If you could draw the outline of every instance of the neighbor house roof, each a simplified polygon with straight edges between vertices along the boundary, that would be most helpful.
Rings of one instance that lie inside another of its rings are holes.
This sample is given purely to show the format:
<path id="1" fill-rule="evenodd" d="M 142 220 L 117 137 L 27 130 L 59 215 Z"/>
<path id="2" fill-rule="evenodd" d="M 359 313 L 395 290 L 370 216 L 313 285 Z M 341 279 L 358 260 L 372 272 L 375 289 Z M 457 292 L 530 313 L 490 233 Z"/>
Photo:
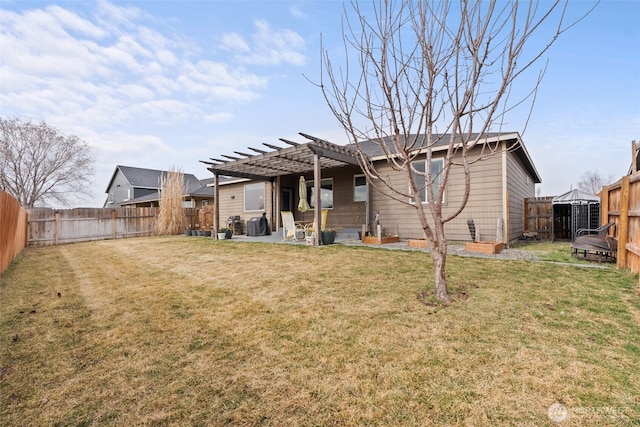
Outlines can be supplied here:
<path id="1" fill-rule="evenodd" d="M 105 192 L 108 192 L 117 174 L 118 170 L 122 173 L 127 181 L 134 187 L 156 189 L 160 188 L 162 178 L 166 176 L 167 171 L 134 167 L 118 165 L 115 170 Z M 188 188 L 199 185 L 200 180 L 192 174 L 188 174 L 184 174 L 184 181 Z"/>
<path id="2" fill-rule="evenodd" d="M 168 174 L 168 171 L 150 169 L 118 165 L 116 168 L 107 188 L 108 192 L 118 171 L 121 171 L 125 178 L 133 187 L 159 190 L 162 178 Z M 209 178 L 200 180 L 192 174 L 183 174 L 185 190 L 183 196 L 188 197 L 193 197 L 214 198 L 213 178 Z M 160 198 L 159 191 L 135 198 L 122 203 L 122 205 L 128 205 L 145 202 L 156 201 Z"/>

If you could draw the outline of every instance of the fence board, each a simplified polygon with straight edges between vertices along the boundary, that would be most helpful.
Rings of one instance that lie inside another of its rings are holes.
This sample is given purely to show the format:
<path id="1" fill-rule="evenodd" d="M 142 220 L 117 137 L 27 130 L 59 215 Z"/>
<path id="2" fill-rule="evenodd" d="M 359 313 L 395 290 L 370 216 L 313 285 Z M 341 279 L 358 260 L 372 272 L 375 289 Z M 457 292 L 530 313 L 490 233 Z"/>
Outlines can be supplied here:
<path id="1" fill-rule="evenodd" d="M 553 219 L 552 202 L 553 197 L 537 197 L 533 198 L 525 198 L 525 232 L 533 232 L 537 233 L 537 237 L 541 239 L 551 239 L 552 224 Z"/>
<path id="2" fill-rule="evenodd" d="M 27 244 L 27 236 L 26 232 L 27 224 L 27 212 L 21 206 L 18 200 L 0 189 L 0 275 L 6 270 L 12 261 L 24 248 Z"/>
<path id="3" fill-rule="evenodd" d="M 640 173 L 630 176 L 626 176 L 614 184 L 603 188 L 601 195 L 601 205 L 607 208 L 602 211 L 602 225 L 612 221 L 616 224 L 615 228 L 610 229 L 610 233 L 614 233 L 618 240 L 617 268 L 628 268 L 637 273 L 640 272 L 640 218 L 638 214 L 640 210 Z"/>
<path id="4" fill-rule="evenodd" d="M 145 236 L 150 236 L 154 234 L 153 226 L 157 212 L 157 208 L 143 208 L 122 207 L 114 209 L 106 208 L 80 208 L 65 210 L 56 210 L 45 208 L 29 209 L 28 238 L 29 245 L 51 245 L 86 241 Z"/>

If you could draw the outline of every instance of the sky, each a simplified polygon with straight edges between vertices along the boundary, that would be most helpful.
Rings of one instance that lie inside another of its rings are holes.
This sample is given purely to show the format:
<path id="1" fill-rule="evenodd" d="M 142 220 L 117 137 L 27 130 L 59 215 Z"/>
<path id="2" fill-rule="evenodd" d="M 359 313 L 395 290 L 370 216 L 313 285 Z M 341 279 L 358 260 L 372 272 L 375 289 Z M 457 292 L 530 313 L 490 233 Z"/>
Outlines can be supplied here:
<path id="1" fill-rule="evenodd" d="M 202 179 L 213 176 L 200 161 L 268 143 L 284 146 L 278 138 L 304 142 L 299 131 L 342 145 L 349 141 L 330 111 L 319 89 L 321 43 L 337 62 L 341 58 L 343 1 L 170 1 L 22 1 L 0 0 L 0 115 L 47 122 L 64 134 L 76 135 L 89 143 L 96 161 L 90 197 L 74 205 L 101 208 L 106 198 L 105 190 L 117 165 L 166 170 L 176 168 Z M 534 71 L 516 83 L 518 89 L 530 87 L 538 70 L 548 63 L 529 122 L 525 109 L 517 109 L 508 117 L 504 130 L 520 132 L 541 178 L 540 195 L 559 195 L 575 187 L 583 173 L 591 170 L 615 181 L 627 173 L 631 160 L 631 140 L 640 141 L 640 0 L 613 1 L 603 0 L 592 13 L 557 40 Z M 569 18 L 579 16 L 593 3 L 580 0 L 569 4 Z"/>

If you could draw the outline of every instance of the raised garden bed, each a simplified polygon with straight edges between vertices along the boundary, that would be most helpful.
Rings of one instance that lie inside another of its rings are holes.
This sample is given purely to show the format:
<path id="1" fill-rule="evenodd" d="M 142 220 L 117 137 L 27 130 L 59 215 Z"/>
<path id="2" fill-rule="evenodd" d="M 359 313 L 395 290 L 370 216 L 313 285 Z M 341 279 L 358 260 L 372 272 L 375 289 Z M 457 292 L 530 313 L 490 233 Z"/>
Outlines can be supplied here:
<path id="1" fill-rule="evenodd" d="M 362 243 L 367 244 L 380 244 L 395 243 L 399 242 L 399 237 L 397 236 L 385 236 L 381 237 L 371 236 L 366 236 L 362 239 Z"/>
<path id="2" fill-rule="evenodd" d="M 408 242 L 408 247 L 424 248 L 428 248 L 430 247 L 429 242 L 425 239 L 409 239 Z"/>
<path id="3" fill-rule="evenodd" d="M 499 242 L 465 242 L 465 251 L 470 252 L 482 253 L 489 254 L 496 254 L 500 252 L 503 248 L 503 243 Z"/>

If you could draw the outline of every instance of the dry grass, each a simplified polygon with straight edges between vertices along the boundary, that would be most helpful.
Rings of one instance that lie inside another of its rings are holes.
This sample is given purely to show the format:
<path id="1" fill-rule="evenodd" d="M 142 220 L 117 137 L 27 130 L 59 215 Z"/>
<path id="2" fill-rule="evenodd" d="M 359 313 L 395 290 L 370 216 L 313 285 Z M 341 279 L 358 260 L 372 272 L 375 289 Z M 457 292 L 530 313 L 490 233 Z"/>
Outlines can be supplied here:
<path id="1" fill-rule="evenodd" d="M 183 233 L 187 226 L 188 222 L 184 209 L 183 203 L 184 185 L 184 176 L 182 171 L 172 168 L 163 179 L 161 185 L 161 195 L 158 215 L 154 224 L 154 229 L 157 235 L 174 235 Z"/>
<path id="2" fill-rule="evenodd" d="M 2 306 L 0 316 L 0 425 L 384 425 L 537 426 L 552 425 L 546 413 L 551 403 L 562 402 L 570 411 L 562 426 L 636 425 L 640 412 L 640 300 L 634 289 L 636 278 L 623 272 L 526 262 L 449 257 L 450 284 L 458 301 L 448 308 L 423 303 L 416 297 L 430 282 L 429 258 L 423 253 L 360 248 L 253 244 L 181 237 L 161 237 L 87 243 L 26 250 L 0 279 Z"/>

